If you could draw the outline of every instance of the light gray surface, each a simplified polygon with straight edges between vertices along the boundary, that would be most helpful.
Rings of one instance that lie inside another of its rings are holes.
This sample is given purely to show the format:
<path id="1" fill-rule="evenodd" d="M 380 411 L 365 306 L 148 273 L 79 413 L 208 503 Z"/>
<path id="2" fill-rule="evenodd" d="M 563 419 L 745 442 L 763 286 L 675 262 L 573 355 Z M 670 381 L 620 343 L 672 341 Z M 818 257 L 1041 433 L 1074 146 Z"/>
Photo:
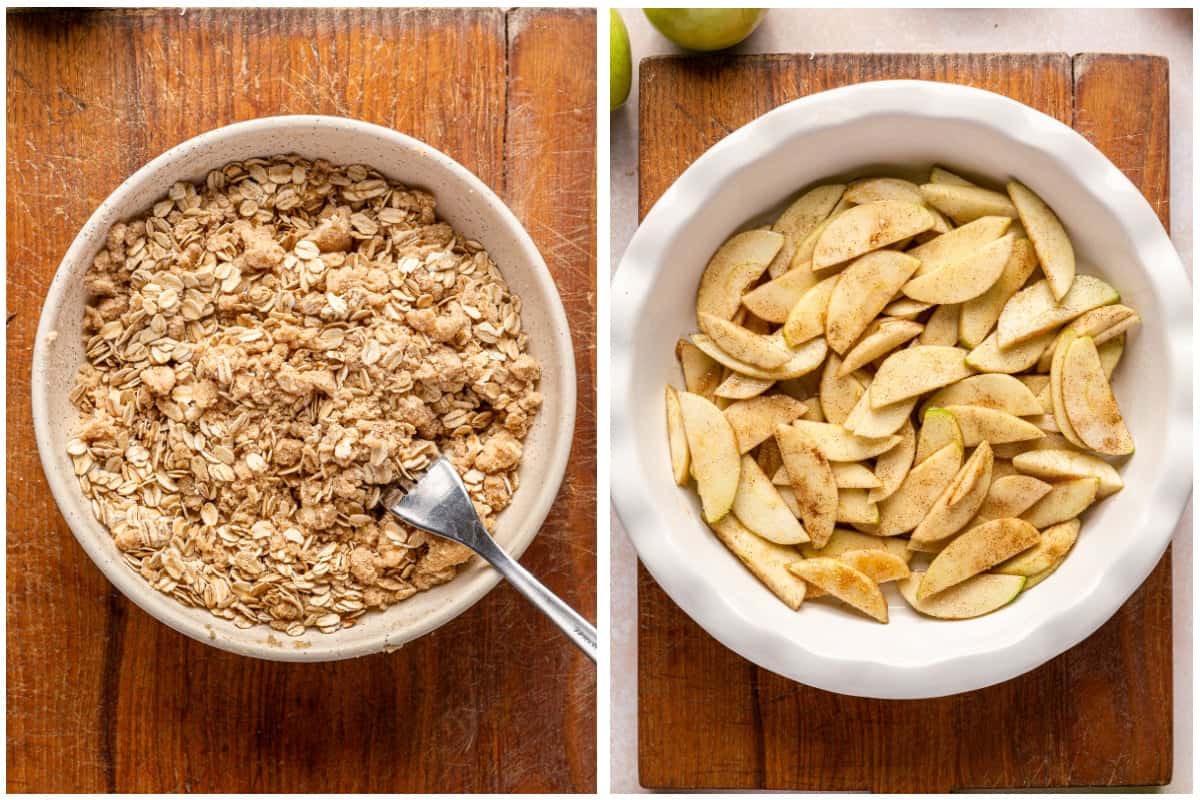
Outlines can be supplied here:
<path id="1" fill-rule="evenodd" d="M 930 9 L 816 10 L 774 9 L 753 36 L 734 51 L 746 53 L 779 52 L 1132 52 L 1166 56 L 1170 60 L 1171 214 L 1172 239 L 1191 275 L 1193 222 L 1192 195 L 1192 22 L 1190 10 L 942 10 Z M 612 518 L 611 583 L 612 678 L 611 683 L 611 786 L 613 793 L 642 791 L 637 781 L 636 555 L 615 514 Z M 1192 518 L 1190 501 L 1174 537 L 1175 739 L 1174 780 L 1165 791 L 1188 792 L 1192 787 Z M 611 117 L 611 266 L 614 270 L 637 225 L 637 71 L 628 103 Z M 635 65 L 643 57 L 680 52 L 647 23 L 639 10 L 621 10 L 629 30 Z"/>

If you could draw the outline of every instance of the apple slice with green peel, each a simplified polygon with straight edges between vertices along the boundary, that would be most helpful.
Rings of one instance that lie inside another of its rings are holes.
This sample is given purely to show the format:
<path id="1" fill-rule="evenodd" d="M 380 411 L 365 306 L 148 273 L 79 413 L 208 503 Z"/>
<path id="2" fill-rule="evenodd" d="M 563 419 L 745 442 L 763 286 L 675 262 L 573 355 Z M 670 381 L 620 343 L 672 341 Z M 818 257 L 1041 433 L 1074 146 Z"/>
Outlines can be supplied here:
<path id="1" fill-rule="evenodd" d="M 840 273 L 819 281 L 808 289 L 789 311 L 782 328 L 783 339 L 792 347 L 796 347 L 805 342 L 822 335 L 825 329 L 828 308 L 835 290 L 841 278 Z"/>
<path id="2" fill-rule="evenodd" d="M 905 579 L 910 575 L 910 571 L 904 559 L 886 551 L 875 549 L 850 550 L 836 557 L 837 559 L 866 575 L 877 584 Z M 814 585 L 809 585 L 806 597 L 813 598 L 823 596 L 825 592 Z"/>
<path id="3" fill-rule="evenodd" d="M 1074 280 L 1076 267 L 1075 255 L 1070 239 L 1058 218 L 1039 196 L 1020 182 L 1013 180 L 1008 183 L 1006 188 L 1023 226 L 1034 247 L 1055 298 L 1060 300 L 1066 295 Z"/>
<path id="4" fill-rule="evenodd" d="M 791 422 L 801 417 L 806 409 L 806 404 L 786 395 L 772 395 L 763 397 L 757 397 L 733 403 L 722 412 L 733 429 L 740 453 L 745 454 L 772 436 L 779 425 Z"/>
<path id="5" fill-rule="evenodd" d="M 1078 438 L 1091 450 L 1108 455 L 1126 455 L 1134 452 L 1134 443 L 1125 424 L 1117 402 L 1103 368 L 1097 349 L 1091 337 L 1083 336 L 1074 340 L 1064 360 L 1062 368 L 1062 390 L 1064 408 L 1070 424 Z"/>
<path id="6" fill-rule="evenodd" d="M 803 522 L 814 545 L 819 547 L 825 543 L 833 532 L 838 508 L 838 491 L 830 463 L 818 444 L 807 432 L 794 426 L 780 426 L 776 432 L 776 440 L 784 467 L 789 477 L 797 506 L 798 516 Z"/>
<path id="7" fill-rule="evenodd" d="M 918 340 L 920 345 L 953 346 L 958 342 L 959 334 L 959 321 L 961 310 L 960 304 L 945 304 L 937 307 L 927 320 Z"/>
<path id="8" fill-rule="evenodd" d="M 931 617 L 950 620 L 970 619 L 988 614 L 1008 604 L 1018 596 L 1026 584 L 1026 580 L 1023 576 L 983 574 L 977 575 L 949 588 L 934 596 L 922 600 L 916 595 L 926 573 L 914 572 L 909 578 L 898 584 L 901 594 L 914 610 Z"/>
<path id="9" fill-rule="evenodd" d="M 801 195 L 780 215 L 772 226 L 772 230 L 785 236 L 785 243 L 769 267 L 770 274 L 774 277 L 783 274 L 790 269 L 791 260 L 797 246 L 811 231 L 828 218 L 843 196 L 846 186 L 841 184 L 830 184 L 815 187 Z"/>
<path id="10" fill-rule="evenodd" d="M 809 289 L 821 282 L 820 278 L 809 270 L 793 270 L 784 273 L 778 277 L 755 288 L 743 295 L 742 302 L 747 309 L 761 319 L 778 324 L 785 322 L 791 309 L 796 305 Z M 823 324 L 818 328 L 818 334 L 823 330 Z"/>
<path id="11" fill-rule="evenodd" d="M 1020 519 L 1005 518 L 986 522 L 963 533 L 947 545 L 930 563 L 917 589 L 917 599 L 925 600 L 982 572 L 1038 544 L 1040 535 L 1036 527 Z"/>
<path id="12" fill-rule="evenodd" d="M 956 347 L 924 346 L 919 345 L 895 352 L 884 361 L 877 372 L 868 392 L 871 406 L 876 409 L 938 389 L 972 375 L 974 371 L 965 363 L 966 351 Z"/>
<path id="13" fill-rule="evenodd" d="M 860 257 L 842 271 L 830 297 L 825 317 L 825 334 L 830 347 L 837 353 L 845 353 L 859 338 L 871 322 L 894 297 L 920 264 L 916 259 L 893 250 L 880 250 Z"/>
<path id="14" fill-rule="evenodd" d="M 711 402 L 700 396 L 686 391 L 678 395 L 691 462 L 706 521 L 714 522 L 725 516 L 731 508 L 737 491 L 740 474 L 740 458 L 734 432 L 723 413 Z"/>
<path id="15" fill-rule="evenodd" d="M 971 376 L 939 390 L 922 404 L 921 415 L 930 408 L 967 405 L 993 409 L 1017 416 L 1043 414 L 1044 410 L 1034 394 L 1022 381 L 1008 374 L 986 373 Z"/>
<path id="16" fill-rule="evenodd" d="M 836 510 L 836 521 L 853 524 L 870 525 L 876 525 L 879 521 L 879 511 L 876 503 L 870 503 L 867 499 L 867 489 L 843 489 L 838 491 L 838 502 Z"/>
<path id="17" fill-rule="evenodd" d="M 944 409 L 953 415 L 962 434 L 965 447 L 973 447 L 985 441 L 991 444 L 1000 444 L 1040 438 L 1046 434 L 1033 424 L 1006 412 L 980 406 L 963 405 L 945 406 Z"/>
<path id="18" fill-rule="evenodd" d="M 839 201 L 827 218 L 820 223 L 803 238 L 798 243 L 793 254 L 789 269 L 794 270 L 801 269 L 813 272 L 821 271 L 822 268 L 813 266 L 812 260 L 817 244 L 827 228 L 843 213 L 853 205 L 843 197 Z"/>
<path id="19" fill-rule="evenodd" d="M 851 374 L 842 375 L 840 368 L 841 362 L 836 353 L 830 352 L 822 373 L 819 389 L 820 406 L 826 421 L 836 424 L 843 423 L 865 393 L 865 388 L 855 375 Z"/>
<path id="20" fill-rule="evenodd" d="M 798 430 L 809 436 L 829 461 L 860 461 L 877 456 L 889 450 L 900 442 L 900 437 L 895 435 L 878 438 L 870 438 L 858 436 L 839 425 L 798 420 L 776 431 L 776 436 L 783 450 L 784 444 L 781 434 L 788 437 L 790 429 Z"/>
<path id="21" fill-rule="evenodd" d="M 983 441 L 938 497 L 924 518 L 912 533 L 911 543 L 923 545 L 941 545 L 957 533 L 974 518 L 988 493 L 991 482 L 993 456 L 989 445 Z"/>
<path id="22" fill-rule="evenodd" d="M 997 566 L 994 571 L 1001 574 L 1021 575 L 1031 577 L 1052 568 L 1066 556 L 1077 539 L 1080 529 L 1080 521 L 1076 518 L 1050 527 L 1042 531 L 1040 541 L 1032 548 Z"/>
<path id="23" fill-rule="evenodd" d="M 1021 515 L 1021 519 L 1026 521 L 1038 528 L 1045 528 L 1079 516 L 1096 500 L 1099 487 L 1099 478 L 1085 477 L 1060 482 L 1053 485 L 1051 491 Z"/>
<path id="24" fill-rule="evenodd" d="M 921 266 L 915 275 L 919 276 L 926 275 L 964 259 L 1005 235 L 1012 221 L 1009 217 L 993 217 L 978 219 L 933 239 L 910 250 L 909 254 L 921 261 Z"/>
<path id="25" fill-rule="evenodd" d="M 973 348 L 981 344 L 995 326 L 1006 304 L 1024 285 L 1037 266 L 1037 259 L 1032 245 L 1027 239 L 1016 238 L 1014 234 L 1008 234 L 1015 237 L 1012 252 L 999 279 L 983 294 L 962 304 L 959 322 L 959 340 L 963 345 Z"/>
<path id="26" fill-rule="evenodd" d="M 931 170 L 929 182 L 937 184 L 949 184 L 961 186 L 972 187 L 977 185 L 953 173 L 938 166 L 934 166 Z"/>
<path id="27" fill-rule="evenodd" d="M 1077 447 L 1086 447 L 1075 432 L 1066 412 L 1063 390 L 1063 368 L 1070 346 L 1076 337 L 1074 331 L 1069 328 L 1061 333 L 1054 345 L 1054 354 L 1051 360 L 1050 379 L 1050 393 L 1053 415 L 1063 436 L 1073 445 Z"/>
<path id="28" fill-rule="evenodd" d="M 901 345 L 922 333 L 924 326 L 915 322 L 884 317 L 878 319 L 870 325 L 859 340 L 846 355 L 839 369 L 839 375 L 847 375 L 894 350 Z"/>
<path id="29" fill-rule="evenodd" d="M 685 389 L 690 392 L 711 399 L 715 390 L 721 383 L 721 365 L 689 341 L 681 339 L 676 343 L 676 356 L 681 366 Z"/>
<path id="30" fill-rule="evenodd" d="M 794 548 L 773 543 L 758 536 L 747 529 L 731 514 L 709 525 L 719 540 L 748 568 L 751 573 L 792 610 L 798 609 L 805 598 L 807 584 L 787 569 L 787 565 L 797 560 L 800 556 Z"/>
<path id="31" fill-rule="evenodd" d="M 878 585 L 866 575 L 838 559 L 822 557 L 795 561 L 787 567 L 796 576 L 882 623 L 888 623 L 888 604 Z"/>
<path id="32" fill-rule="evenodd" d="M 1017 218 L 1017 211 L 1008 197 L 1000 193 L 979 187 L 929 183 L 921 186 L 921 192 L 925 199 L 926 203 L 949 217 L 958 225 L 964 225 L 984 217 L 995 216 Z"/>
<path id="33" fill-rule="evenodd" d="M 761 537 L 778 544 L 790 545 L 809 541 L 808 534 L 781 497 L 779 493 L 751 456 L 742 456 L 739 483 L 732 509 L 733 513 L 746 528 Z"/>
<path id="34" fill-rule="evenodd" d="M 1061 560 L 1048 569 L 1027 578 L 1023 591 L 1027 591 L 1043 581 L 1056 571 L 1063 561 Z"/>
<path id="35" fill-rule="evenodd" d="M 914 203 L 883 201 L 854 206 L 840 214 L 830 222 L 818 239 L 812 257 L 813 269 L 820 270 L 855 258 L 908 238 L 932 227 L 936 222 L 923 206 Z"/>
<path id="36" fill-rule="evenodd" d="M 1069 324 L 1068 328 L 1075 336 L 1091 336 L 1098 349 L 1109 341 L 1117 338 L 1134 325 L 1140 323 L 1140 318 L 1130 307 L 1119 305 L 1102 306 L 1086 313 Z M 1041 356 L 1036 368 L 1040 372 L 1049 372 L 1056 347 L 1049 347 Z M 1059 334 L 1061 338 L 1065 330 Z"/>
<path id="37" fill-rule="evenodd" d="M 682 486 L 686 485 L 689 479 L 691 464 L 683 418 L 676 390 L 673 386 L 668 385 L 665 391 L 668 438 L 669 450 L 673 476 L 677 485 Z"/>
<path id="38" fill-rule="evenodd" d="M 1097 497 L 1102 499 L 1123 489 L 1123 482 L 1113 465 L 1095 456 L 1067 449 L 1046 449 L 1026 452 L 1013 456 L 1014 467 L 1024 474 L 1052 481 L 1093 477 L 1100 480 Z"/>
<path id="39" fill-rule="evenodd" d="M 962 464 L 963 451 L 956 443 L 947 445 L 911 469 L 898 489 L 890 496 L 878 504 L 880 517 L 877 533 L 881 536 L 892 536 L 913 530 L 925 517 L 937 499 L 953 480 Z"/>
<path id="40" fill-rule="evenodd" d="M 938 304 L 950 304 L 961 303 L 980 296 L 990 289 L 999 280 L 1012 254 L 1015 239 L 1007 234 L 959 260 L 910 280 L 903 288 L 904 295 L 920 301 Z"/>
<path id="41" fill-rule="evenodd" d="M 824 360 L 827 350 L 824 339 L 820 338 L 811 340 L 792 350 L 790 359 L 782 366 L 768 370 L 747 363 L 729 354 L 715 344 L 711 338 L 704 334 L 693 334 L 692 343 L 719 363 L 735 372 L 757 379 L 781 381 L 796 378 L 815 370 Z M 775 337 L 782 345 L 782 340 L 776 333 Z"/>
<path id="42" fill-rule="evenodd" d="M 849 184 L 846 188 L 845 197 L 849 202 L 860 205 L 885 201 L 894 201 L 923 206 L 924 200 L 917 185 L 902 179 L 884 177 L 860 179 Z"/>
<path id="43" fill-rule="evenodd" d="M 879 486 L 870 490 L 868 497 L 869 502 L 878 503 L 889 497 L 900 487 L 912 466 L 916 449 L 916 435 L 911 420 L 906 420 L 899 432 L 901 440 L 895 447 L 876 458 L 875 465 L 875 475 L 879 482 Z"/>
<path id="44" fill-rule="evenodd" d="M 713 393 L 715 397 L 728 400 L 743 400 L 758 397 L 775 385 L 775 380 L 764 380 L 753 378 L 736 373 L 730 373 L 721 383 Z"/>
<path id="45" fill-rule="evenodd" d="M 918 398 L 912 397 L 882 408 L 872 408 L 867 391 L 856 405 L 849 416 L 843 423 L 844 427 L 857 435 L 869 438 L 876 438 L 895 434 L 910 417 Z"/>
<path id="46" fill-rule="evenodd" d="M 1052 490 L 1052 485 L 1027 475 L 1007 475 L 999 478 L 994 477 L 983 503 L 977 512 L 973 524 L 978 524 L 995 519 L 1019 517 Z"/>
<path id="47" fill-rule="evenodd" d="M 894 555 L 907 563 L 913 554 L 907 549 L 905 540 L 880 537 L 875 535 L 862 533 L 846 528 L 835 528 L 832 535 L 824 546 L 819 548 L 812 543 L 801 545 L 800 549 L 805 558 L 828 557 L 838 557 L 846 552 L 865 549 L 883 551 Z"/>
<path id="48" fill-rule="evenodd" d="M 1044 279 L 1016 293 L 1005 305 L 997 322 L 996 331 L 1000 347 L 1006 350 L 1052 331 L 1096 308 L 1117 303 L 1120 299 L 1119 293 L 1107 283 L 1094 276 L 1081 274 L 1076 277 L 1066 295 L 1060 300 L 1056 300 L 1048 282 Z"/>
<path id="49" fill-rule="evenodd" d="M 1025 371 L 1034 365 L 1045 348 L 1052 342 L 1055 335 L 1053 330 L 1038 337 L 1009 348 L 1001 349 L 998 343 L 998 334 L 994 331 L 966 356 L 966 363 L 976 371 L 1009 374 Z"/>
<path id="50" fill-rule="evenodd" d="M 836 484 L 839 489 L 873 489 L 881 486 L 880 480 L 872 471 L 862 464 L 847 462 L 832 462 L 831 466 Z"/>
<path id="51" fill-rule="evenodd" d="M 710 260 L 701 278 L 697 296 L 696 309 L 698 313 L 708 313 L 726 320 L 732 319 L 741 305 L 742 294 L 755 283 L 767 268 L 784 243 L 784 235 L 768 230 L 750 230 L 731 236 L 717 251 Z"/>
<path id="52" fill-rule="evenodd" d="M 913 320 L 922 313 L 932 308 L 932 304 L 916 301 L 906 297 L 901 297 L 892 301 L 884 307 L 881 313 L 888 317 L 909 320 Z"/>
<path id="53" fill-rule="evenodd" d="M 918 437 L 914 464 L 919 464 L 948 444 L 956 444 L 960 451 L 965 449 L 963 437 L 953 414 L 943 408 L 931 407 L 920 415 L 922 423 Z"/>
<path id="54" fill-rule="evenodd" d="M 771 369 L 783 366 L 791 357 L 792 353 L 784 343 L 775 338 L 752 332 L 746 328 L 728 321 L 700 311 L 697 315 L 700 329 L 722 350 L 738 360 L 763 369 Z"/>

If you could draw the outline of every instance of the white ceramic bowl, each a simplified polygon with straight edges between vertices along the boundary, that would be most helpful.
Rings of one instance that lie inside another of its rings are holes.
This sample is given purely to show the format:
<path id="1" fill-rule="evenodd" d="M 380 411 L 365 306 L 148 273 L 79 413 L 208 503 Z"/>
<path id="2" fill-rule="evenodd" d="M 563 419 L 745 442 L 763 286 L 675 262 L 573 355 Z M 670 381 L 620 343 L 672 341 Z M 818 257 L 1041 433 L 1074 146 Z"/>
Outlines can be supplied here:
<path id="1" fill-rule="evenodd" d="M 112 193 L 89 219 L 58 268 L 42 310 L 33 358 L 32 393 L 34 428 L 44 470 L 62 515 L 89 556 L 121 592 L 150 614 L 187 636 L 238 653 L 272 660 L 317 661 L 346 658 L 394 648 L 444 624 L 473 605 L 498 583 L 499 575 L 476 559 L 455 579 L 378 613 L 366 613 L 355 626 L 329 635 L 313 631 L 294 639 L 263 626 L 243 630 L 202 610 L 190 609 L 154 590 L 122 561 L 110 535 L 96 520 L 79 487 L 64 449 L 77 415 L 67 396 L 84 353 L 81 336 L 84 295 L 82 278 L 112 224 L 143 212 L 177 180 L 200 181 L 210 170 L 244 158 L 291 152 L 340 164 L 363 163 L 398 181 L 433 192 L 440 216 L 462 234 L 483 243 L 523 303 L 523 321 L 530 338 L 530 351 L 544 366 L 540 387 L 546 402 L 528 436 L 519 489 L 499 519 L 495 536 L 508 552 L 518 558 L 537 533 L 554 500 L 565 469 L 573 434 L 575 402 L 575 369 L 570 333 L 556 286 L 532 239 L 496 194 L 460 164 L 426 144 L 386 128 L 341 117 L 289 116 L 253 120 L 213 130 L 176 146 L 144 166 Z"/>
<path id="2" fill-rule="evenodd" d="M 1020 675 L 1078 643 L 1105 622 L 1145 579 L 1164 552 L 1191 486 L 1191 293 L 1182 265 L 1156 216 L 1139 192 L 1102 154 L 1069 127 L 1013 100 L 981 90 L 930 82 L 891 81 L 862 84 L 810 96 L 775 109 L 725 138 L 699 158 L 662 196 L 635 234 L 615 277 L 612 298 L 612 489 L 616 508 L 645 565 L 678 606 L 723 644 L 766 669 L 816 687 L 846 694 L 885 698 L 930 698 L 979 688 Z M 1139 449 L 1122 471 L 1126 489 L 1089 510 L 1078 544 L 1059 570 L 1035 590 L 994 614 L 968 621 L 941 621 L 919 616 L 888 586 L 891 624 L 884 626 L 831 604 L 814 602 L 792 613 L 755 580 L 703 525 L 694 492 L 672 484 L 662 396 L 664 383 L 681 384 L 673 342 L 695 331 L 694 300 L 698 280 L 709 256 L 726 236 L 767 219 L 801 188 L 830 177 L 859 177 L 885 168 L 923 170 L 935 163 L 1001 185 L 1012 175 L 1038 192 L 1063 219 L 1085 271 L 1109 280 L 1142 315 L 1143 325 L 1131 334 L 1114 382 L 1116 393 Z"/>

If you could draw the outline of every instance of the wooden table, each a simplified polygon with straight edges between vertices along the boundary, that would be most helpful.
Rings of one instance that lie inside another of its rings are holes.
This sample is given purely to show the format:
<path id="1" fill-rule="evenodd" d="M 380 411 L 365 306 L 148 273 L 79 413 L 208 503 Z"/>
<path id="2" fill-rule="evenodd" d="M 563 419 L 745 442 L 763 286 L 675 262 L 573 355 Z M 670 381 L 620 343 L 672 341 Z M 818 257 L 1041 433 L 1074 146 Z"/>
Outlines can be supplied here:
<path id="1" fill-rule="evenodd" d="M 1169 551 L 1142 587 L 1111 620 L 1089 639 L 1029 674 L 988 689 L 935 700 L 899 702 L 854 698 L 816 690 L 760 669 L 717 643 L 677 608 L 642 567 L 639 572 L 639 778 L 644 787 L 679 789 L 769 789 L 945 792 L 954 789 L 1167 784 L 1172 772 L 1171 581 Z M 1120 167 L 1143 192 L 1166 225 L 1168 218 L 1168 102 L 1166 60 L 1147 56 L 980 54 L 970 55 L 802 54 L 703 58 L 671 57 L 643 60 L 640 73 L 639 203 L 642 216 L 688 164 L 727 134 L 778 105 L 804 95 L 862 81 L 911 77 L 967 84 L 1006 94 L 1074 126 Z"/>
<path id="2" fill-rule="evenodd" d="M 557 593 L 595 619 L 594 311 L 595 259 L 595 17 L 592 11 L 252 10 L 20 13 L 8 17 L 8 696 L 7 789 L 19 792 L 525 792 L 593 791 L 595 786 L 595 675 L 592 665 L 505 585 L 460 618 L 396 653 L 331 664 L 278 664 L 237 657 L 189 640 L 150 618 L 113 589 L 72 538 L 47 489 L 33 442 L 28 401 L 31 347 L 43 296 L 59 261 L 86 218 L 121 181 L 156 154 L 198 133 L 240 120 L 285 113 L 337 114 L 375 122 L 415 136 L 450 154 L 499 192 L 532 234 L 555 276 L 572 324 L 579 378 L 576 438 L 568 474 L 547 523 L 522 560 Z"/>

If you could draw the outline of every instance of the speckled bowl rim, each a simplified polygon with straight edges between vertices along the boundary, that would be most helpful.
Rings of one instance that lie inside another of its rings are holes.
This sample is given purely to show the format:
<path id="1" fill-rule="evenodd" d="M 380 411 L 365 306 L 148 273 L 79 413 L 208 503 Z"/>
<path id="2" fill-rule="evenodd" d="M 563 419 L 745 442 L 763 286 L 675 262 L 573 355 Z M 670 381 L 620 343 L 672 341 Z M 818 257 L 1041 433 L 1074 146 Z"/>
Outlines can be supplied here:
<path id="1" fill-rule="evenodd" d="M 55 309 L 62 301 L 67 282 L 83 271 L 100 246 L 91 238 L 126 216 L 114 211 L 149 180 L 157 180 L 164 194 L 176 177 L 188 176 L 187 156 L 198 147 L 235 142 L 242 138 L 305 128 L 343 130 L 373 138 L 385 146 L 408 151 L 444 175 L 447 186 L 464 193 L 497 217 L 502 227 L 494 236 L 508 237 L 520 258 L 500 266 L 507 279 L 519 271 L 532 280 L 539 297 L 521 296 L 527 310 L 534 301 L 541 302 L 551 330 L 543 345 L 554 357 L 550 364 L 543 358 L 544 376 L 553 370 L 558 391 L 548 396 L 533 425 L 549 446 L 545 451 L 527 452 L 522 466 L 537 458 L 542 481 L 523 481 L 517 492 L 534 494 L 529 513 L 521 521 L 505 512 L 498 519 L 496 538 L 518 559 L 537 535 L 556 497 L 564 475 L 573 440 L 576 397 L 576 376 L 570 328 L 555 282 L 533 240 L 517 218 L 491 188 L 457 161 L 422 141 L 386 127 L 342 117 L 317 115 L 287 115 L 244 121 L 208 131 L 167 150 L 123 181 L 90 217 L 62 259 L 44 300 L 33 352 L 31 394 L 35 435 L 44 473 L 61 513 L 83 549 L 114 586 L 144 611 L 184 635 L 223 650 L 262 659 L 299 662 L 332 661 L 393 650 L 444 625 L 471 607 L 500 582 L 500 575 L 477 558 L 454 579 L 384 611 L 367 613 L 383 619 L 369 635 L 364 635 L 365 623 L 330 634 L 308 631 L 299 643 L 262 625 L 243 630 L 200 609 L 189 609 L 151 587 L 122 561 L 105 529 L 95 520 L 73 474 L 61 472 L 54 462 L 54 448 L 65 448 L 65 442 L 54 442 L 48 418 L 48 345 Z M 407 603 L 435 592 L 440 594 L 439 605 L 417 618 L 392 623 L 387 617 L 402 610 Z M 405 183 L 405 175 L 393 175 L 382 169 L 387 176 Z M 424 185 L 439 197 L 439 186 Z M 322 153 L 303 153 L 318 158 Z"/>
<path id="2" fill-rule="evenodd" d="M 979 89 L 925 81 L 882 81 L 864 83 L 814 94 L 776 108 L 728 135 L 698 158 L 659 198 L 636 232 L 621 261 L 612 286 L 611 357 L 611 483 L 614 506 L 643 563 L 672 600 L 699 625 L 726 646 L 765 669 L 817 688 L 849 695 L 896 699 L 940 697 L 981 688 L 1021 675 L 1079 643 L 1106 622 L 1147 578 L 1166 548 L 1191 491 L 1191 292 L 1183 265 L 1155 213 L 1135 186 L 1097 149 L 1072 128 L 1015 100 Z M 673 260 L 662 249 L 678 238 L 713 193 L 750 164 L 770 157 L 781 141 L 816 132 L 848 128 L 881 115 L 955 121 L 980 126 L 1049 156 L 1082 187 L 1104 187 L 1100 202 L 1119 219 L 1166 314 L 1154 321 L 1171 333 L 1161 365 L 1180 391 L 1163 399 L 1162 413 L 1175 436 L 1168 437 L 1161 479 L 1144 499 L 1143 525 L 1126 557 L 1081 587 L 1073 602 L 1051 612 L 1044 623 L 1008 640 L 955 657 L 933 657 L 919 668 L 890 663 L 885 652 L 870 658 L 830 658 L 735 606 L 678 540 L 663 533 L 681 524 L 678 508 L 656 493 L 641 454 L 646 445 L 635 436 L 635 415 L 643 412 L 634 404 L 635 350 L 668 345 L 635 340 L 636 321 L 654 305 L 652 285 L 656 270 Z"/>

